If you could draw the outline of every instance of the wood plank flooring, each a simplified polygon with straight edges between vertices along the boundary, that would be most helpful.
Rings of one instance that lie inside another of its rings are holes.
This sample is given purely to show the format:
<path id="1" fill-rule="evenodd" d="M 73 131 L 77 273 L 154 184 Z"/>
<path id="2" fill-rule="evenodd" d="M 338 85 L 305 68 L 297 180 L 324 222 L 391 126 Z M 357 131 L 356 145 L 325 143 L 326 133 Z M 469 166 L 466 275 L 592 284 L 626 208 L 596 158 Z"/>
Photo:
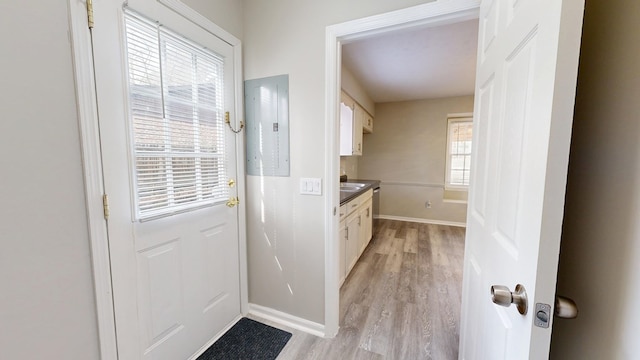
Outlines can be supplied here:
<path id="1" fill-rule="evenodd" d="M 340 331 L 334 339 L 325 339 L 256 319 L 291 332 L 293 336 L 278 358 L 282 360 L 317 359 L 321 360 L 332 359 L 348 360 L 353 359 L 435 359 L 440 360 L 457 359 L 458 355 L 460 308 L 465 229 L 454 227 L 387 220 L 381 220 L 371 242 L 341 288 L 340 313 Z"/>

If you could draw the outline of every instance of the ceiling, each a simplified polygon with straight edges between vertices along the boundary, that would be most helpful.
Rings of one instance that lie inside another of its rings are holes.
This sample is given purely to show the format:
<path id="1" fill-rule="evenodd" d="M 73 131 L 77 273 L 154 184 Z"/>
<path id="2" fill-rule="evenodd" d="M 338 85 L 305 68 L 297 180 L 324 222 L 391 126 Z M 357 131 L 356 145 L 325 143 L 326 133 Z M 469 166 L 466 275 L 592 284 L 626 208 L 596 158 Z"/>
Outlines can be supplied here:
<path id="1" fill-rule="evenodd" d="M 355 41 L 342 45 L 342 64 L 351 72 L 364 88 L 372 100 L 377 103 L 469 95 L 474 94 L 478 24 L 478 19 L 434 27 L 397 31 Z"/>

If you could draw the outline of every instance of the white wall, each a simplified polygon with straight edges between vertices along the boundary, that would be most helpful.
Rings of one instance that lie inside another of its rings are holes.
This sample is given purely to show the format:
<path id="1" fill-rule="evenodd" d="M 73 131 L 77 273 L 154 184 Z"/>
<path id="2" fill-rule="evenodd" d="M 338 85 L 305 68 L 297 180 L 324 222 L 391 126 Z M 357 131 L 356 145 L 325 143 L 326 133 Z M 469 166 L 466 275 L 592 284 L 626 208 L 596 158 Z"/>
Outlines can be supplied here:
<path id="1" fill-rule="evenodd" d="M 460 203 L 445 202 L 443 198 L 446 167 L 447 115 L 451 113 L 460 113 L 473 112 L 474 96 L 469 96 L 455 97 L 398 102 L 380 103 L 376 104 L 376 115 L 373 133 L 364 135 L 363 153 L 358 162 L 358 174 L 360 178 L 381 180 L 380 215 L 416 219 L 460 223 L 466 223 L 466 204 Z M 424 207 L 427 201 L 431 202 L 431 208 Z"/>
<path id="2" fill-rule="evenodd" d="M 244 4 L 245 14 L 244 23 L 245 79 L 253 79 L 282 74 L 289 74 L 290 105 L 291 177 L 283 178 L 248 176 L 247 184 L 250 302 L 285 312 L 318 323 L 324 323 L 324 217 L 327 211 L 323 197 L 298 195 L 299 177 L 322 177 L 324 173 L 325 135 L 325 29 L 329 25 L 427 2 L 423 0 L 401 0 L 397 1 L 371 0 L 342 1 L 338 0 L 316 1 L 282 0 L 246 0 Z"/>
<path id="3" fill-rule="evenodd" d="M 563 236 L 559 269 L 558 294 L 573 298 L 578 304 L 579 314 L 576 320 L 556 320 L 553 331 L 551 359 L 638 359 L 640 352 L 640 305 L 640 194 L 640 40 L 640 1 L 587 1 L 579 73 L 575 116 L 570 161 Z"/>
<path id="4" fill-rule="evenodd" d="M 0 232 L 2 247 L 0 259 L 0 357 L 4 359 L 98 359 L 98 341 L 84 195 L 70 45 L 68 35 L 67 0 L 33 2 L 5 1 L 0 4 L 0 46 L 3 54 L 0 58 L 0 108 L 3 114 L 0 123 Z"/>
<path id="5" fill-rule="evenodd" d="M 340 175 L 347 175 L 347 179 L 359 179 L 358 172 L 358 162 L 359 156 L 340 156 Z"/>
<path id="6" fill-rule="evenodd" d="M 180 0 L 201 14 L 239 39 L 242 40 L 243 36 L 243 9 L 244 1 L 238 0 Z"/>
<path id="7" fill-rule="evenodd" d="M 375 104 L 368 94 L 367 91 L 355 77 L 351 71 L 343 64 L 341 67 L 341 87 L 348 95 L 362 106 L 370 115 L 375 116 Z"/>

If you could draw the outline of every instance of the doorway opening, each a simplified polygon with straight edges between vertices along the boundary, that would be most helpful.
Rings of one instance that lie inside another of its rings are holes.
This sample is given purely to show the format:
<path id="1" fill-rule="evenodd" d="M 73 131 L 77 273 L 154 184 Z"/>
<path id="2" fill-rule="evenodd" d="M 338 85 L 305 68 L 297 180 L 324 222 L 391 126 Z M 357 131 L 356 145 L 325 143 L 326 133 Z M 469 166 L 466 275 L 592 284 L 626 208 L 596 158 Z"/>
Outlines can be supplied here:
<path id="1" fill-rule="evenodd" d="M 336 25 L 327 28 L 326 49 L 327 77 L 326 82 L 327 108 L 328 120 L 326 124 L 327 135 L 326 176 L 327 189 L 332 189 L 333 196 L 327 196 L 327 209 L 335 209 L 339 203 L 338 184 L 340 172 L 340 165 L 338 148 L 339 136 L 339 121 L 338 106 L 340 102 L 342 57 L 342 45 L 347 43 L 369 38 L 386 33 L 452 24 L 477 19 L 479 10 L 479 3 L 474 1 L 454 3 L 431 3 L 397 11 L 390 13 Z M 329 216 L 325 242 L 326 246 L 325 329 L 326 337 L 332 337 L 336 335 L 339 327 L 339 308 L 340 304 L 339 285 L 338 216 Z"/>

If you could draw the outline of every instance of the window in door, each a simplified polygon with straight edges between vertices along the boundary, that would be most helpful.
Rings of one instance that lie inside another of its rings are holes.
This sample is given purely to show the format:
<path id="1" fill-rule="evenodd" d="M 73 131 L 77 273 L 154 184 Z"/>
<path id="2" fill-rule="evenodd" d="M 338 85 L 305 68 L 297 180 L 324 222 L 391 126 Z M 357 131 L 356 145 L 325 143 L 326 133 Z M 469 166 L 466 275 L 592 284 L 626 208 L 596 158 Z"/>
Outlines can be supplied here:
<path id="1" fill-rule="evenodd" d="M 163 216 L 215 204 L 228 198 L 228 188 L 225 183 L 225 158 L 223 98 L 223 60 L 214 53 L 149 20 L 128 11 L 125 17 L 125 25 L 128 74 L 130 122 L 137 217 L 141 219 Z"/>
<path id="2" fill-rule="evenodd" d="M 448 122 L 447 145 L 446 168 L 446 176 L 445 189 L 450 190 L 467 190 L 470 178 L 472 142 L 472 117 L 449 117 Z"/>

